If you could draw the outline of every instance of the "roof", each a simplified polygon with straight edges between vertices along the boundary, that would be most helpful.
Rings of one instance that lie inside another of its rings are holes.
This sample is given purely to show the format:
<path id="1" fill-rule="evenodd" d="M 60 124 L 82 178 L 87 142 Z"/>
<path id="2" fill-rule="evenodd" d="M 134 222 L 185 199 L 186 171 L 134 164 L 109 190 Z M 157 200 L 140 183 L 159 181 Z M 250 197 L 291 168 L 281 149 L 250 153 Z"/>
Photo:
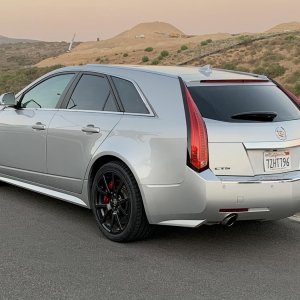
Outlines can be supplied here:
<path id="1" fill-rule="evenodd" d="M 259 79 L 266 79 L 266 77 L 259 75 L 253 74 L 234 71 L 225 70 L 217 69 L 211 69 L 207 66 L 203 67 L 192 67 L 170 66 L 156 66 L 134 65 L 108 65 L 95 64 L 91 65 L 86 65 L 70 67 L 66 67 L 65 70 L 95 71 L 113 75 L 120 71 L 128 71 L 128 73 L 135 72 L 143 72 L 161 75 L 171 77 L 182 77 L 184 81 L 215 80 L 228 80 L 235 79 L 244 80 Z"/>

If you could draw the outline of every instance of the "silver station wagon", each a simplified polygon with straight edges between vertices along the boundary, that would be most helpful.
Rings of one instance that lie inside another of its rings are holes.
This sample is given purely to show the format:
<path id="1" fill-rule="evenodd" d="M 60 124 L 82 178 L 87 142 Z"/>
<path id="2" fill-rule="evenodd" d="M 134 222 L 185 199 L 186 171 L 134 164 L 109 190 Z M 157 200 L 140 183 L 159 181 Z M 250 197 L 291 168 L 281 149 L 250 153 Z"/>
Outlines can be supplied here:
<path id="1" fill-rule="evenodd" d="M 106 237 L 114 241 L 130 241 L 147 237 L 153 229 L 152 224 L 195 227 L 205 224 L 222 224 L 230 227 L 237 220 L 274 220 L 290 216 L 300 210 L 300 122 L 299 99 L 275 82 L 263 76 L 201 67 L 171 67 L 88 65 L 58 69 L 40 78 L 15 95 L 9 92 L 0 97 L 0 181 L 21 187 L 92 209 L 99 228 Z"/>

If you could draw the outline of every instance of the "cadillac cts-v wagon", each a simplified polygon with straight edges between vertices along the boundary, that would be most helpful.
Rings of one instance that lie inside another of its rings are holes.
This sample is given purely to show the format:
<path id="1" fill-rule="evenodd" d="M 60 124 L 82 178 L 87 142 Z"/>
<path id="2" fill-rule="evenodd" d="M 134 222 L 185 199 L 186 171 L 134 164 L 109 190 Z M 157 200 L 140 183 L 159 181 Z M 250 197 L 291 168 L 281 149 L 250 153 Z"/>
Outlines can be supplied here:
<path id="1" fill-rule="evenodd" d="M 15 95 L 9 92 L 0 97 L 0 180 L 21 187 L 92 209 L 98 226 L 106 237 L 115 241 L 127 241 L 145 238 L 152 230 L 151 224 L 196 227 L 205 224 L 221 223 L 230 227 L 235 221 L 250 220 L 274 220 L 290 216 L 300 210 L 300 120 L 299 99 L 275 82 L 263 76 L 201 67 L 168 67 L 88 65 L 58 69 L 40 78 Z"/>

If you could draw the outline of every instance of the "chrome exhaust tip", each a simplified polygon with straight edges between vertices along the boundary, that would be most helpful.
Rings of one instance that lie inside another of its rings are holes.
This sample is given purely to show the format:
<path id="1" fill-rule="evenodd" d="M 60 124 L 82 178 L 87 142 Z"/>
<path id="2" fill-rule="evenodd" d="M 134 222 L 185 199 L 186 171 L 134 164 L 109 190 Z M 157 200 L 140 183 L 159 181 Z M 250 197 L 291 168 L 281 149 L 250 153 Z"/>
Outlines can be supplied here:
<path id="1" fill-rule="evenodd" d="M 238 218 L 238 214 L 231 214 L 227 216 L 222 220 L 221 225 L 228 227 L 229 227 L 233 226 L 237 219 Z"/>

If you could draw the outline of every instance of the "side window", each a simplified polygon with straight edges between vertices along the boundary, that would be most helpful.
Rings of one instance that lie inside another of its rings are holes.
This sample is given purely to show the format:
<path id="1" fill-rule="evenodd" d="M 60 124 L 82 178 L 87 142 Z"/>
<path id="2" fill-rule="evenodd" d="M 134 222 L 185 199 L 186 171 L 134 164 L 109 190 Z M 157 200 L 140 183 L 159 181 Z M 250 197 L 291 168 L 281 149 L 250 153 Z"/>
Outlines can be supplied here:
<path id="1" fill-rule="evenodd" d="M 67 86 L 74 76 L 74 74 L 61 74 L 63 75 L 58 75 L 50 78 L 44 81 L 36 86 L 30 90 L 23 96 L 21 104 L 21 108 L 55 108 L 60 98 Z"/>
<path id="2" fill-rule="evenodd" d="M 135 87 L 130 81 L 122 79 L 116 77 L 112 77 L 114 83 L 125 110 L 125 112 L 132 113 L 150 114 L 139 94 Z"/>
<path id="3" fill-rule="evenodd" d="M 115 101 L 114 97 L 111 91 L 110 86 L 106 78 L 100 76 L 94 75 L 83 75 L 77 85 L 72 95 L 68 104 L 67 109 L 89 110 L 104 111 L 118 111 Z"/>

